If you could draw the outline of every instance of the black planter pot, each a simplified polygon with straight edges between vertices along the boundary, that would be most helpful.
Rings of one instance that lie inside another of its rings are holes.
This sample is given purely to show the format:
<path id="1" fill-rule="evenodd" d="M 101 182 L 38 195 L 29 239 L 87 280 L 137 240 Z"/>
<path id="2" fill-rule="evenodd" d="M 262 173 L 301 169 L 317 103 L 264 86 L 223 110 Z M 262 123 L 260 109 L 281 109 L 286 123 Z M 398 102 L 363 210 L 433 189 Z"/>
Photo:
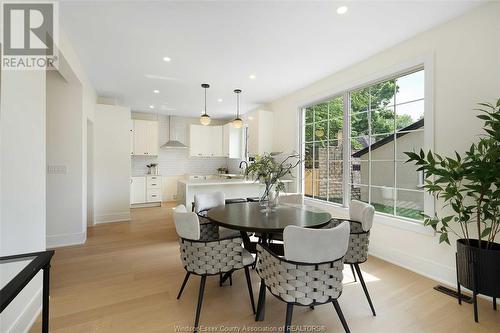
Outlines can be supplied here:
<path id="1" fill-rule="evenodd" d="M 461 304 L 460 291 L 460 287 L 463 286 L 473 291 L 474 311 L 474 318 L 476 322 L 478 321 L 477 306 L 477 295 L 482 294 L 488 296 L 493 297 L 493 306 L 496 311 L 496 298 L 500 296 L 500 244 L 496 243 L 492 243 L 488 249 L 486 241 L 481 241 L 481 247 L 479 247 L 479 240 L 471 239 L 468 243 L 466 239 L 459 239 L 457 242 L 456 265 L 457 271 L 457 281 L 459 296 L 459 304 Z"/>

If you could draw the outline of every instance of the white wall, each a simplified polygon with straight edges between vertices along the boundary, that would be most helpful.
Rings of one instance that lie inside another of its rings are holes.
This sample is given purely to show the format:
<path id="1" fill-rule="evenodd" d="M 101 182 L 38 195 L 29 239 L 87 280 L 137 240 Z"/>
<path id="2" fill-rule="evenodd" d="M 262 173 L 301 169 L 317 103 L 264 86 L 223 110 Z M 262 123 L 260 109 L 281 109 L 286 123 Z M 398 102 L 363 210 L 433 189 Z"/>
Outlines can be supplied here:
<path id="1" fill-rule="evenodd" d="M 64 173 L 54 173 L 48 172 L 47 177 L 47 247 L 55 247 L 83 243 L 86 238 L 86 224 L 81 220 L 86 217 L 81 214 L 84 201 L 82 197 L 85 192 L 83 187 L 84 171 L 82 131 L 83 110 L 82 105 L 82 86 L 61 55 L 60 60 L 61 72 L 67 76 L 63 77 L 58 71 L 47 71 L 47 166 L 61 166 L 66 169 Z"/>
<path id="2" fill-rule="evenodd" d="M 45 250 L 45 223 L 46 219 L 45 192 L 45 71 L 3 71 L 1 75 L 0 136 L 0 256 Z M 41 291 L 42 281 L 40 273 L 28 285 L 0 315 L 0 332 L 26 332 L 41 310 Z M 2 268 L 0 279 L 13 272 Z"/>
<path id="3" fill-rule="evenodd" d="M 82 193 L 81 198 L 82 202 L 81 207 L 81 216 L 82 230 L 85 230 L 87 221 L 87 162 L 86 164 L 87 158 L 87 119 L 93 122 L 97 97 L 96 92 L 84 70 L 78 56 L 73 48 L 69 39 L 60 26 L 59 35 L 58 47 L 66 62 L 70 71 L 80 83 L 82 88 L 81 137 L 81 141 L 78 146 L 81 146 L 82 162 L 82 175 L 81 179 L 82 185 Z"/>
<path id="4" fill-rule="evenodd" d="M 298 108 L 307 103 L 320 99 L 358 84 L 378 73 L 397 67 L 406 62 L 430 55 L 433 60 L 434 74 L 433 82 L 434 102 L 434 145 L 437 152 L 450 155 L 454 150 L 464 151 L 481 131 L 481 121 L 475 118 L 474 108 L 478 102 L 494 102 L 500 95 L 500 45 L 497 41 L 500 28 L 500 3 L 491 3 L 434 29 L 427 31 L 355 65 L 330 76 L 290 95 L 273 102 L 268 107 L 275 112 L 275 125 L 274 151 L 290 151 L 298 148 Z M 377 216 L 371 236 L 370 252 L 373 254 L 438 280 L 455 284 L 454 261 L 454 248 L 438 244 L 438 239 L 423 228 L 408 222 Z M 333 206 L 327 206 L 337 216 L 346 214 L 346 210 Z"/>
<path id="5" fill-rule="evenodd" d="M 97 104 L 95 112 L 94 131 L 94 201 L 95 223 L 100 223 L 130 220 L 130 209 L 129 211 L 130 198 L 129 194 L 130 188 L 131 165 L 130 158 L 130 139 L 131 117 L 130 108 L 109 105 Z"/>

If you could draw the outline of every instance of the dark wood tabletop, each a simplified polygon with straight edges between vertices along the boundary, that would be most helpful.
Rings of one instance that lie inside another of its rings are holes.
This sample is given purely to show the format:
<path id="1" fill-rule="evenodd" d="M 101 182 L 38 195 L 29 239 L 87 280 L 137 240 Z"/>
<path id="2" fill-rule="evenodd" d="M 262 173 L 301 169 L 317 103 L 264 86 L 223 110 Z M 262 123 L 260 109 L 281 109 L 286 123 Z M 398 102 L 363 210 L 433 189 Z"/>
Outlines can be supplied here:
<path id="1" fill-rule="evenodd" d="M 258 202 L 247 202 L 245 203 L 238 203 L 230 204 L 213 208 L 208 211 L 208 218 L 218 225 L 232 229 L 249 232 L 270 233 L 282 233 L 285 227 L 291 225 L 310 228 L 319 228 L 328 224 L 332 216 L 328 213 L 311 206 L 284 204 L 277 206 L 273 211 L 268 213 L 262 212 L 262 208 Z"/>

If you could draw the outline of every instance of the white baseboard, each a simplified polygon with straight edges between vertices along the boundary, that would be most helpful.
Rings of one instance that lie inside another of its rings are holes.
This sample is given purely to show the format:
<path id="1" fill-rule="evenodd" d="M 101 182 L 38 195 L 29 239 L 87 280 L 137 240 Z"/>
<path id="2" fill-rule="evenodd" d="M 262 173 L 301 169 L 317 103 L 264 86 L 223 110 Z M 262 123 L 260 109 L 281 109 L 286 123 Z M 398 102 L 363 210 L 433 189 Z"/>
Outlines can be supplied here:
<path id="1" fill-rule="evenodd" d="M 10 328 L 5 331 L 7 333 L 27 333 L 37 319 L 41 312 L 42 308 L 42 289 L 40 288 L 35 294 L 34 296 L 19 315 L 10 327 Z"/>
<path id="2" fill-rule="evenodd" d="M 84 244 L 86 240 L 86 232 L 82 232 L 80 233 L 67 234 L 51 235 L 47 235 L 46 240 L 46 248 L 54 248 L 66 246 L 77 245 Z"/>
<path id="3" fill-rule="evenodd" d="M 142 208 L 157 207 L 161 207 L 162 203 L 163 202 L 153 202 L 151 203 L 146 203 L 136 204 L 132 204 L 131 203 L 130 208 Z"/>
<path id="4" fill-rule="evenodd" d="M 418 256 L 385 246 L 383 247 L 370 244 L 369 254 L 373 256 L 381 259 L 406 269 L 449 286 L 454 286 L 456 283 L 456 273 L 454 267 L 444 265 Z"/>
<path id="5" fill-rule="evenodd" d="M 107 214 L 97 215 L 95 217 L 94 223 L 97 224 L 108 223 L 115 222 L 119 222 L 130 221 L 130 210 L 125 211 Z"/>

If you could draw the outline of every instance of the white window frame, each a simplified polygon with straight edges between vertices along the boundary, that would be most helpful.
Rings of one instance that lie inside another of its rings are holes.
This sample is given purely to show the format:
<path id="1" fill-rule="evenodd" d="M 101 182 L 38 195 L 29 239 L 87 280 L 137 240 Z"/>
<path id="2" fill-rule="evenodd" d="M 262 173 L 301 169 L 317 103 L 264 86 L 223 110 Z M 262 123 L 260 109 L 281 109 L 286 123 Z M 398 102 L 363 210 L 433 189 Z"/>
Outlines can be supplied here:
<path id="1" fill-rule="evenodd" d="M 366 87 L 379 82 L 401 76 L 420 69 L 424 69 L 424 117 L 425 121 L 424 134 L 424 151 L 434 150 L 434 60 L 434 54 L 427 54 L 373 74 L 363 79 L 345 85 L 333 92 L 331 91 L 302 102 L 298 110 L 298 115 L 299 134 L 297 142 L 298 149 L 303 157 L 305 153 L 305 146 L 304 142 L 305 136 L 305 109 L 310 106 L 317 104 L 342 95 L 344 104 L 343 141 L 348 140 L 350 129 L 349 112 L 344 111 L 350 109 L 349 93 L 358 89 Z M 343 205 L 337 203 L 306 197 L 307 201 L 314 203 L 336 207 L 348 208 L 348 204 L 350 199 L 349 165 L 350 145 L 344 144 L 343 157 L 344 176 L 343 183 Z M 412 219 L 404 217 L 380 212 L 376 212 L 377 216 L 387 217 L 387 219 L 381 219 L 382 223 L 407 229 L 429 233 L 428 228 L 424 231 L 419 227 L 423 226 L 422 221 Z M 431 216 L 435 215 L 435 200 L 431 195 L 424 191 L 424 214 Z M 304 182 L 305 178 L 305 172 L 304 163 L 302 163 L 299 173 L 299 191 L 303 193 L 305 186 Z"/>

